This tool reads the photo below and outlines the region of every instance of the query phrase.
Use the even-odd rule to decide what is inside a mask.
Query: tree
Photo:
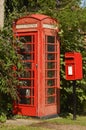
[[[82,112],[82,109],[86,107],[85,105],[86,97],[86,65],[84,64],[86,55],[85,52],[85,45],[84,38],[82,32],[85,32],[86,29],[84,28],[83,28],[85,24],[84,24],[86,16],[86,10],[81,8],[78,6],[71,6],[73,8],[70,8],[70,6],[66,6],[67,7],[59,11],[58,17],[60,21],[61,25],[61,27],[62,31],[60,32],[61,40],[61,101],[62,111],[72,112],[72,99],[73,101],[72,92],[72,81],[66,81],[64,76],[65,74],[63,70],[65,70],[64,67],[64,56],[65,52],[76,51],[81,53],[83,58],[83,73],[84,71],[83,79],[81,81],[77,81],[77,112]],[[84,114],[86,112],[85,108],[83,111]],[[64,105],[67,104],[69,105]],[[82,15],[83,13],[83,17]]]
[[[8,116],[9,111],[12,110],[12,101],[18,99],[18,95],[16,86],[17,86],[19,82],[16,76],[14,76],[20,73],[16,71],[12,68],[16,66],[17,69],[23,68],[22,67],[19,56],[16,52],[14,47],[13,46],[13,41],[12,32],[9,30],[8,32],[7,28],[3,28],[3,29],[0,33],[0,116],[3,112],[6,113]],[[17,44],[18,46],[18,43]]]

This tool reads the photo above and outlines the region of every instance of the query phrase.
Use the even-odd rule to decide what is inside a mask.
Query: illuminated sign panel
[[[20,29],[27,28],[33,28],[37,27],[37,24],[18,24],[20,25],[16,25],[16,29]]]
[[[51,24],[43,24],[43,28],[55,29],[59,28],[55,25]]]

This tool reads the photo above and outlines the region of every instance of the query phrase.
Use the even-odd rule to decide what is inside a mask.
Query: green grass
[[[57,124],[62,125],[62,124],[65,125],[75,125],[86,126],[86,116],[77,116],[77,119],[75,120],[72,119],[72,115],[66,117],[64,118],[60,117],[44,120],[46,119],[41,120],[41,124],[43,123],[44,125],[45,122],[50,124],[51,123],[54,125],[55,124],[59,125]],[[51,130],[49,129],[46,127],[47,128],[42,128],[43,125],[40,125],[38,127],[36,126],[32,126],[34,125],[30,126],[29,125],[27,126],[23,126],[25,125],[21,126],[17,126],[16,124],[14,125],[10,125],[12,124],[8,125],[4,123],[5,124],[1,123],[3,124],[0,124],[0,130]]]
[[[48,122],[59,124],[65,124],[69,125],[70,124],[75,125],[86,126],[86,116],[77,116],[76,120],[74,120],[73,121],[72,116],[69,116],[64,118],[60,117],[48,120]]]
[[[38,127],[39,128],[35,127],[25,126],[17,126],[9,125],[11,126],[3,125],[1,127],[0,125],[0,130],[49,130],[49,129]]]

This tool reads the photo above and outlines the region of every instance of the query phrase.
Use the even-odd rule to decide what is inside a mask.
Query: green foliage
[[[7,118],[5,114],[3,112],[0,116],[0,122],[2,123],[6,122]]]
[[[19,55],[16,52],[14,47],[13,46],[13,40],[12,31],[10,30],[8,31],[9,26],[8,28],[4,28],[0,33],[0,108],[1,120],[4,120],[4,116],[1,114],[3,113],[7,116],[11,116],[12,114],[12,104],[14,99],[18,99],[18,95],[16,86],[17,86],[19,82],[16,76],[13,75],[18,75],[19,72],[15,72],[17,71],[13,70],[13,66],[15,66],[18,68],[16,69],[21,69],[22,67],[21,63],[19,59]]]
[[[3,112],[7,117],[7,118],[11,118],[13,114],[12,113],[13,100],[10,95],[3,93],[0,92],[0,114],[1,116]]]
[[[72,86],[73,86],[71,81],[66,81],[65,78],[65,72],[64,74],[65,68],[65,63],[64,65],[65,58],[64,56],[65,52],[76,51],[76,52],[80,52],[82,54],[83,62],[83,79],[81,81],[77,81],[77,112],[80,113],[83,111],[84,115],[86,113],[86,109],[84,109],[85,105],[84,106],[86,99],[86,66],[84,62],[85,62],[86,53],[85,52],[85,48],[84,35],[81,33],[84,31],[81,25],[82,25],[85,17],[86,17],[85,13],[84,12],[83,21],[80,14],[82,13],[82,9],[78,8],[73,11],[69,8],[65,8],[67,9],[61,11],[58,15],[58,17],[61,22],[61,29],[63,30],[61,36],[61,110],[62,112],[67,111],[72,112],[73,106],[72,108],[73,102],[72,90]],[[85,11],[84,9],[83,11]],[[70,89],[70,93],[69,91]],[[67,105],[64,105],[65,104]]]
[[[15,73],[15,71],[11,68],[16,65],[18,67],[19,60],[18,56],[15,51],[13,47],[12,40],[12,34],[6,30],[3,29],[2,33],[1,31],[0,40],[0,93],[8,94],[9,95],[13,98],[16,98],[17,97],[16,86],[18,82],[15,76],[13,76]]]

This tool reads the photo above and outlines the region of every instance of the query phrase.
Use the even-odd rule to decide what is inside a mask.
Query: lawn
[[[60,117],[48,120],[48,122],[55,123],[69,125],[67,124],[71,125],[69,124],[74,125],[86,126],[86,116],[77,116],[76,120],[74,120],[73,121],[72,116],[68,116],[64,118]]]
[[[0,130],[50,130],[45,128],[41,128],[39,127],[40,128],[35,127],[25,126],[17,126],[9,125],[11,126],[2,125],[4,126],[0,126]]]
[[[66,129],[71,130],[69,129],[74,130],[85,130],[86,128],[86,116],[77,116],[77,119],[76,120],[72,120],[72,116],[68,116],[64,118],[62,117],[60,117],[48,119],[39,120],[39,122],[37,123],[33,123],[30,125],[23,125],[21,122],[21,125],[16,125],[16,122],[15,124],[11,124],[7,125],[6,123],[2,124],[0,124],[0,130],[63,130],[61,129],[68,130]],[[26,118],[25,120],[27,120]],[[29,122],[29,119],[28,120]],[[65,127],[66,126],[68,127]]]

